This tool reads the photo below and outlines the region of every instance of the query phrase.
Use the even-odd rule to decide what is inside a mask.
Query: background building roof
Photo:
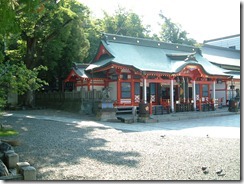
[[[211,62],[218,64],[231,65],[240,67],[240,51],[227,48],[205,44],[204,44],[201,49],[202,51],[202,55],[208,59]]]
[[[236,50],[240,50],[240,34],[236,34],[238,35],[234,35],[218,38],[209,40],[205,40],[204,43],[205,44],[217,46],[222,47],[234,49]]]

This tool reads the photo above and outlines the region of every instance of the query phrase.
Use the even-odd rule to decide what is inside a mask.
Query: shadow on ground
[[[137,167],[138,163],[139,152],[133,151],[115,151],[106,146],[109,142],[108,140],[101,138],[96,138],[92,135],[94,131],[101,130],[109,130],[110,128],[100,126],[86,127],[77,127],[77,124],[43,120],[13,117],[9,117],[3,117],[1,121],[5,121],[5,126],[12,126],[15,130],[19,131],[19,135],[16,137],[23,143],[19,146],[14,148],[20,157],[20,161],[27,161],[38,170],[52,166],[57,168],[62,166],[76,164],[80,162],[80,159],[88,158],[103,163],[121,166]],[[43,179],[38,173],[37,175],[37,179]],[[51,171],[45,174],[50,174],[53,172]]]

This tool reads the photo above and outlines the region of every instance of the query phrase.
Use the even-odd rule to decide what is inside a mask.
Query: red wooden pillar
[[[107,70],[106,73],[106,79],[104,81],[104,87],[105,87],[109,86],[109,75],[110,75],[108,71],[110,70]]]
[[[159,97],[158,90],[158,83],[155,83],[156,87],[155,91],[156,89],[155,97],[155,101],[156,105],[160,105],[160,102],[158,102]]]
[[[131,73],[130,72],[131,76],[131,103],[133,107],[135,104],[135,92],[134,77],[134,72],[130,71]]]
[[[171,76],[170,79],[170,100],[171,112],[174,112],[174,76]]]
[[[152,101],[150,99],[149,108],[149,114],[152,115]]]
[[[117,80],[117,104],[120,104],[121,98],[121,83],[120,79],[121,81],[120,76],[120,70],[117,70],[118,79]]]
[[[211,92],[210,91],[210,84],[208,84],[208,100],[209,102]]]
[[[88,82],[88,87],[87,85],[88,89],[86,90],[90,91],[91,81],[91,79],[88,79],[87,84]]]
[[[199,100],[199,111],[203,110],[202,109],[202,103],[200,98]]]
[[[225,81],[225,85],[226,99],[226,104],[227,106],[228,94],[228,88],[227,81]]]
[[[134,86],[135,88],[134,81],[132,78],[131,85],[131,102],[133,107],[135,104],[135,93],[134,90],[135,92]]]
[[[203,84],[199,83],[199,100],[202,101],[202,85]]]

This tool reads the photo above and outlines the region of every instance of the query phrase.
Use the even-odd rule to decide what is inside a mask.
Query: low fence
[[[40,92],[35,94],[35,102],[36,106],[47,108],[52,108],[56,109],[65,110],[73,112],[82,112],[90,114],[91,110],[92,104],[93,103],[102,99],[102,92],[100,91],[95,90],[93,91],[65,92],[45,92],[47,93]]]
[[[48,99],[53,100],[51,99],[60,100],[64,100],[83,99],[87,99],[91,100],[93,99],[97,100],[102,98],[102,93],[103,92],[94,90],[94,93],[93,91],[89,91],[67,92],[39,92],[35,94],[35,98],[38,99]]]

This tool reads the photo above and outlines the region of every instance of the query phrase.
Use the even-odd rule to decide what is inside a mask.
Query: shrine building
[[[114,107],[126,107],[139,106],[139,103],[150,103],[154,106],[161,105],[165,107],[169,107],[171,112],[177,111],[177,104],[192,104],[192,110],[200,110],[202,104],[214,104],[216,99],[222,97],[218,95],[219,91],[219,85],[226,84],[234,78],[227,69],[221,68],[214,64],[204,57],[200,48],[186,45],[167,43],[151,40],[111,34],[103,34],[97,53],[91,63],[87,65],[81,64],[76,64],[64,82],[74,85],[74,90],[80,91],[82,89],[87,91],[98,90],[102,90],[108,86],[110,90],[110,97],[113,102]],[[223,97],[227,94],[227,84],[224,92]]]

